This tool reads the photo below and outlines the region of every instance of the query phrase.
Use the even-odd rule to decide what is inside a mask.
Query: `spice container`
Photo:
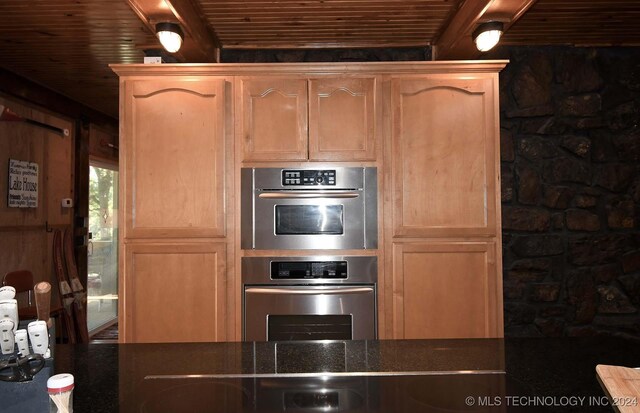
[[[49,413],[69,413],[73,412],[73,400],[74,376],[70,374],[58,374],[50,377],[47,382],[47,386],[50,400],[49,407]]]

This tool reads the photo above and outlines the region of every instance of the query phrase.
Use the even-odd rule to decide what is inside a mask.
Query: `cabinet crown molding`
[[[474,60],[468,61],[380,62],[336,63],[248,63],[194,64],[160,64],[156,65],[142,64],[115,64],[109,65],[119,77],[141,75],[165,75],[169,76],[182,75],[202,76],[211,75],[256,75],[260,74],[271,75],[288,75],[292,74],[305,75],[368,74],[422,74],[435,73],[439,74],[456,73],[496,73],[503,69],[509,62],[508,60]]]

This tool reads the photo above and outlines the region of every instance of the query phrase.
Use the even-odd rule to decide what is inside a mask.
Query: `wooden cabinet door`
[[[123,172],[123,196],[125,219],[124,238],[175,237],[221,237],[225,235],[224,205],[225,199],[225,122],[225,81],[221,79],[197,78],[125,81],[123,92],[125,109],[122,113],[123,134],[121,168]]]
[[[242,78],[240,82],[239,120],[236,124],[242,143],[244,161],[271,161],[306,160],[308,156],[307,95],[307,81],[303,79],[267,78]]]
[[[496,86],[494,77],[457,79],[452,75],[430,76],[392,79],[392,118],[391,163],[393,205],[389,205],[393,212],[393,235],[397,237],[462,236],[478,236],[496,235],[497,195],[496,191],[499,173],[497,148],[498,130]]]
[[[309,86],[309,159],[327,161],[363,161],[376,159],[376,77],[360,78],[344,78],[312,79]]]
[[[501,277],[497,274],[495,241],[490,242],[448,242],[394,243],[392,252],[393,272],[393,338],[404,339],[503,337],[502,293]]]
[[[125,272],[124,284],[121,291],[121,305],[122,341],[131,343],[152,342],[199,342],[226,341],[225,321],[232,318],[225,300],[226,242],[215,243],[165,243],[161,244],[133,243],[124,244]]]

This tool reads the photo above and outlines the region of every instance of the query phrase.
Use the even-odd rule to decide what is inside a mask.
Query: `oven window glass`
[[[275,205],[275,231],[276,235],[339,235],[344,233],[343,212],[343,205]]]
[[[268,315],[268,341],[314,340],[352,340],[352,315]]]

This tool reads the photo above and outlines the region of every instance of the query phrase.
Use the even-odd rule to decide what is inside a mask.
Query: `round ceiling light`
[[[504,30],[504,26],[502,22],[493,21],[480,24],[474,31],[472,35],[474,41],[478,50],[484,52],[493,48],[499,41]]]
[[[164,22],[156,24],[156,33],[159,40],[162,45],[168,53],[173,53],[177,52],[180,48],[182,44],[184,35],[179,25],[175,23]]]

